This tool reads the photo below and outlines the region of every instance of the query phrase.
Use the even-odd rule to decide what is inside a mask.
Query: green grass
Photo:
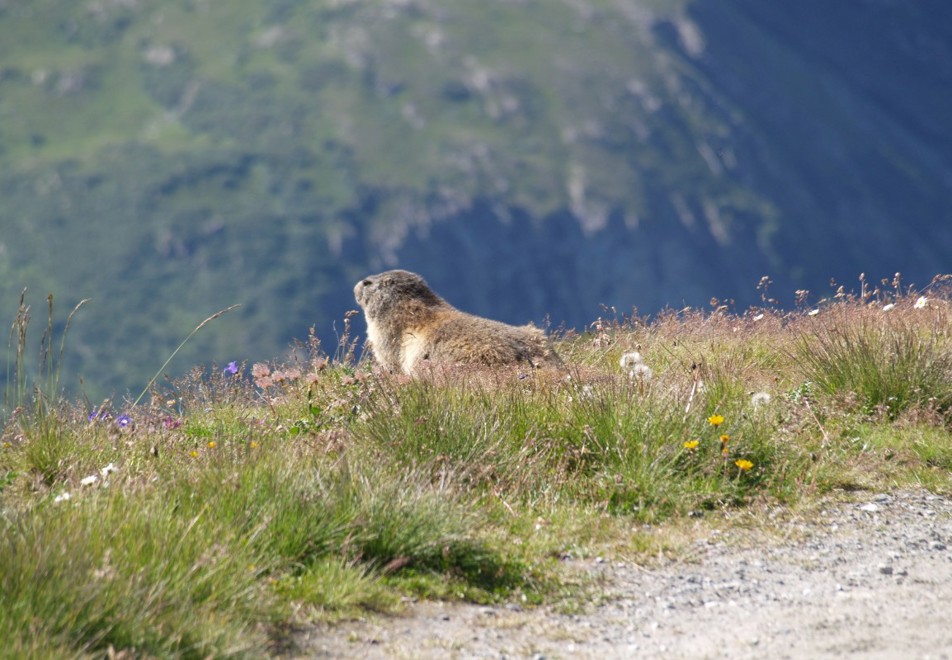
[[[880,322],[843,317],[842,310],[835,310],[830,319],[819,322],[815,334],[802,337],[796,345],[796,354],[801,362],[804,376],[829,395],[853,397],[856,405],[868,414],[877,411],[893,419],[910,409],[927,407],[939,414],[946,414],[952,404],[952,353],[947,330],[941,327],[932,327],[904,316],[880,313],[883,317]],[[935,322],[929,310],[913,310],[928,318],[920,321]]]
[[[559,557],[605,554],[641,559],[679,551],[690,521],[744,510],[751,521],[769,506],[798,507],[840,490],[922,485],[940,492],[952,492],[952,457],[944,373],[950,354],[948,301],[935,295],[924,310],[902,297],[892,311],[849,297],[815,316],[686,312],[605,324],[591,335],[565,337],[556,346],[569,366],[565,373],[444,369],[417,380],[381,373],[344,355],[328,360],[313,340],[294,364],[243,367],[236,376],[197,368],[188,377],[155,390],[139,406],[96,405],[102,415],[89,420],[89,406],[54,400],[55,360],[18,388],[18,410],[7,412],[0,442],[0,634],[13,656],[100,657],[112,649],[142,656],[256,656],[286,652],[292,627],[315,619],[336,620],[370,611],[395,612],[408,597],[558,604],[568,611],[596,594],[560,568]],[[653,371],[649,380],[633,380],[619,365],[621,355],[636,348]]]

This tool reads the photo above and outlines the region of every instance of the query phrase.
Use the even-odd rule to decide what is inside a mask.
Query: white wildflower
[[[637,365],[642,363],[643,359],[640,353],[636,351],[630,351],[622,354],[620,362],[622,369],[630,369]]]
[[[895,304],[893,303],[889,303],[885,305],[884,305],[882,309],[882,311],[886,312],[890,311],[895,308]]]
[[[118,467],[114,464],[110,462],[108,465],[101,469],[100,474],[105,479],[110,474],[118,472]]]
[[[69,492],[63,492],[55,497],[53,501],[54,503],[58,503],[70,500],[71,496]]]
[[[651,368],[647,365],[643,363],[636,363],[629,372],[629,377],[634,380],[647,381],[651,378],[653,373]]]
[[[582,387],[580,394],[580,399],[585,400],[589,400],[593,399],[594,395],[594,389],[591,384],[587,384]]]
[[[99,477],[96,475],[91,475],[82,479],[79,483],[83,486],[90,486],[94,484],[98,481]]]
[[[816,308],[808,312],[809,317],[810,316],[814,316],[818,315],[820,311],[819,308]]]
[[[924,296],[920,296],[914,304],[914,309],[922,309],[927,307],[928,302],[928,298]]]
[[[771,398],[770,394],[766,392],[761,391],[753,394],[751,398],[751,403],[754,408],[759,407],[766,404],[770,402]]]
[[[756,314],[753,318],[754,321],[758,321],[762,320],[765,316],[763,313]]]

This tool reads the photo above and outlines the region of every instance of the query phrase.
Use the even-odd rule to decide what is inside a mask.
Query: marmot
[[[473,364],[491,367],[522,362],[535,366],[561,366],[562,362],[551,347],[543,331],[531,325],[518,327],[465,313],[455,308],[434,292],[420,275],[403,270],[391,270],[362,279],[354,288],[355,299],[365,312],[368,330],[368,339],[376,359],[387,368],[413,375],[425,359],[434,364]]]

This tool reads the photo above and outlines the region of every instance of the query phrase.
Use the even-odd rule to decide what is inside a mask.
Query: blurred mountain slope
[[[229,0],[92,0],[78,3],[5,1],[0,4],[0,302],[11,318],[24,285],[36,310],[51,291],[63,316],[80,298],[92,298],[71,329],[65,382],[74,388],[81,373],[91,396],[140,387],[199,320],[234,302],[244,306],[203,330],[171,367],[179,372],[192,364],[275,357],[314,323],[325,343],[332,345],[358,276],[396,265],[418,270],[460,308],[513,322],[550,320],[579,327],[601,314],[601,304],[652,312],[666,305],[705,304],[711,295],[751,303],[760,275],[771,275],[788,303],[794,288],[826,289],[829,278],[850,282],[862,271],[877,279],[899,271],[921,285],[948,267],[951,239],[952,4],[867,0],[832,5],[816,0],[797,3],[588,0],[458,3],[441,0]]]

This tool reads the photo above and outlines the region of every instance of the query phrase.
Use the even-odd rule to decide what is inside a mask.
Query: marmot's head
[[[354,286],[354,292],[356,300],[369,319],[379,319],[383,316],[408,306],[412,308],[431,307],[446,305],[445,301],[433,292],[422,277],[412,272],[401,270],[392,270],[364,278]]]

